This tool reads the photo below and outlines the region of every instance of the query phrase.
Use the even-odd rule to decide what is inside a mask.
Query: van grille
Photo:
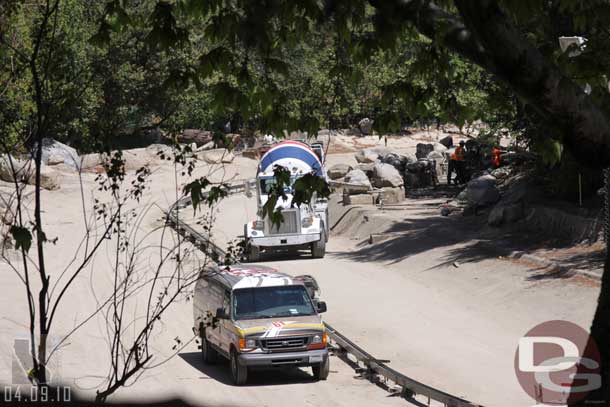
[[[261,341],[261,348],[272,351],[278,351],[291,350],[303,348],[307,346],[309,337],[283,337],[285,338],[263,339]]]
[[[293,209],[287,210],[282,210],[282,214],[284,218],[283,222],[279,226],[278,230],[278,225],[273,225],[270,218],[266,216],[266,222],[267,230],[266,234],[273,235],[291,234],[295,234],[299,232],[299,226],[298,221],[297,210]]]

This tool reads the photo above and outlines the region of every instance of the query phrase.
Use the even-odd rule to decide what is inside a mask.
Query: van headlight
[[[309,345],[308,344],[308,349],[325,349],[328,342],[328,340],[326,332],[322,332],[324,333],[316,334],[314,335]]]
[[[264,224],[262,220],[257,220],[252,222],[252,229],[257,230],[263,230]]]
[[[302,226],[303,228],[307,228],[311,226],[312,226],[313,222],[313,217],[311,216],[307,216],[302,219]]]
[[[254,339],[249,339],[241,338],[239,341],[240,349],[253,349],[257,347],[256,340]]]

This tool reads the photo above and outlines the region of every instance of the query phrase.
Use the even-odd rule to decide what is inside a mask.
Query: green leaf
[[[294,195],[292,204],[299,206],[304,203],[309,205],[315,194],[319,198],[329,198],[331,191],[330,186],[324,178],[318,176],[312,172],[296,180],[294,184]]]
[[[15,242],[15,247],[17,250],[22,249],[27,253],[31,247],[32,241],[32,236],[29,230],[23,227],[14,225],[10,227],[10,232]]]
[[[184,186],[183,191],[184,196],[190,196],[194,211],[198,211],[197,210],[200,204],[206,198],[204,192],[204,191],[210,183],[208,179],[204,177],[202,177]]]
[[[283,222],[284,218],[281,212],[281,208],[275,208],[276,205],[279,198],[286,200],[288,199],[285,191],[288,186],[290,186],[290,171],[283,166],[275,165],[274,168],[274,176],[275,182],[271,187],[268,193],[268,201],[263,205],[262,212],[263,218],[267,216],[270,218],[272,225],[278,227]]]

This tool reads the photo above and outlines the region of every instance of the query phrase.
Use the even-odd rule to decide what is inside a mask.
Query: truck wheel
[[[323,258],[325,255],[326,237],[326,233],[324,229],[322,229],[321,232],[320,239],[312,244],[312,256],[315,258]]]
[[[260,253],[260,248],[256,246],[250,245],[249,244],[248,257],[248,261],[253,262],[259,261],[261,256]]]
[[[218,360],[218,353],[211,345],[205,336],[205,332],[201,338],[201,343],[202,359],[205,364],[215,364]]]
[[[314,378],[316,381],[325,380],[328,378],[330,367],[329,357],[326,357],[323,362],[317,365],[312,366],[312,370]]]
[[[239,364],[238,359],[238,355],[236,351],[232,349],[230,360],[231,373],[234,384],[238,386],[244,385],[246,383],[248,375],[248,370],[247,366],[243,366]]]

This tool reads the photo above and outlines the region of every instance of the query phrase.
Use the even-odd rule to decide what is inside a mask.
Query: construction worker
[[[451,184],[452,174],[455,170],[456,176],[456,184],[460,184],[464,182],[465,160],[465,141],[460,141],[454,152],[450,157],[448,169],[447,182],[449,186]]]
[[[493,147],[492,152],[492,164],[494,168],[499,168],[501,164],[501,149],[500,151],[497,147]]]

